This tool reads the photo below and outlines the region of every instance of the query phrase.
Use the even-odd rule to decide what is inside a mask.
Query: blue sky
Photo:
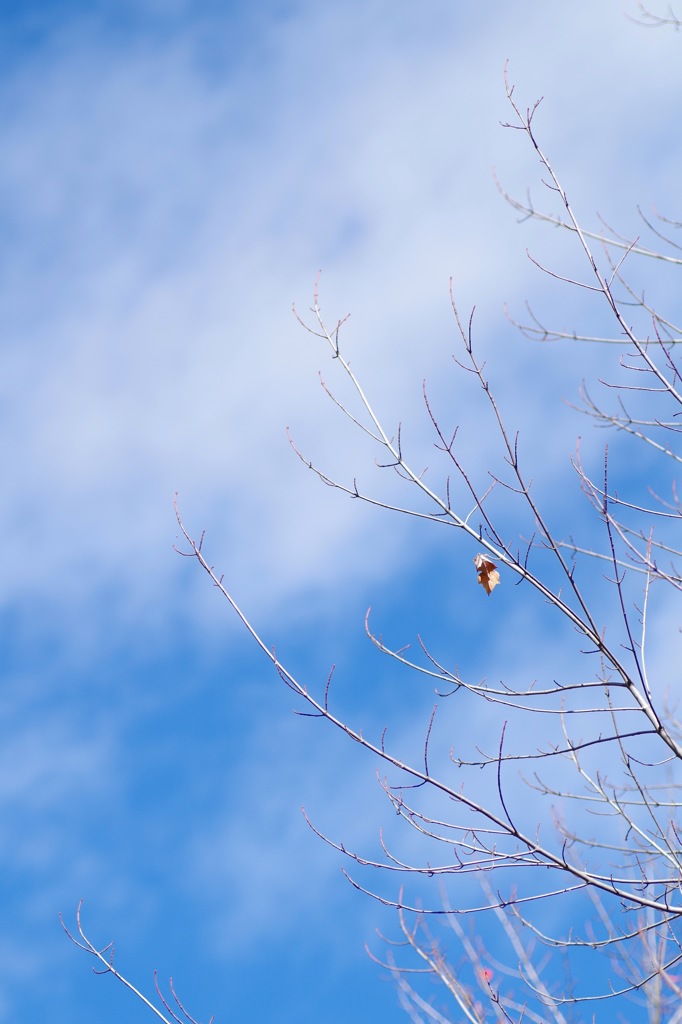
[[[389,816],[370,758],[319,722],[292,716],[293,699],[194,565],[175,554],[174,492],[185,517],[267,639],[313,688],[336,662],[338,703],[358,726],[378,730],[387,721],[409,748],[417,739],[434,696],[386,663],[363,636],[364,611],[397,646],[427,633],[472,674],[532,671],[522,637],[528,623],[511,587],[492,605],[476,590],[469,542],[350,502],[321,485],[292,454],[285,432],[331,475],[383,488],[372,450],[345,425],[319,387],[317,371],[334,384],[329,356],[295,321],[290,307],[307,310],[319,268],[321,304],[331,320],[351,311],[346,337],[354,368],[389,424],[403,420],[406,443],[420,465],[434,458],[421,400],[421,379],[462,430],[462,446],[481,472],[500,455],[475,398],[450,359],[458,344],[447,296],[450,275],[464,310],[476,303],[478,337],[497,388],[560,528],[584,511],[568,458],[583,425],[560,401],[614,357],[583,348],[533,346],[508,325],[502,306],[521,316],[526,297],[567,328],[600,314],[538,273],[524,249],[570,270],[578,265],[556,232],[517,222],[493,185],[493,168],[510,192],[539,191],[537,161],[520,135],[499,126],[510,117],[501,77],[506,59],[523,107],[544,95],[536,127],[577,209],[594,228],[597,210],[625,234],[640,232],[636,204],[679,216],[681,54],[676,33],[636,27],[628,0],[470,4],[460,0],[230,3],[147,0],[130,3],[29,3],[2,6],[0,97],[3,155],[0,165],[0,427],[4,438],[1,546],[2,652],[0,1021],[36,1019],[64,1022],[150,1019],[111,978],[97,978],[58,928],[83,898],[85,927],[97,944],[117,940],[117,966],[148,992],[156,968],[200,1019],[341,1022],[403,1019],[390,983],[362,949],[391,918],[343,882],[340,858],[308,831],[300,807],[335,838],[371,853]],[[533,654],[553,649],[557,634],[540,614]],[[672,281],[659,277],[660,302],[674,295]]]

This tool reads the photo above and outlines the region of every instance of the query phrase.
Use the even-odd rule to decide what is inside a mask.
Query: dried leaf
[[[478,575],[478,582],[481,583],[489,596],[492,591],[500,582],[500,575],[495,565],[483,555],[479,553],[474,557],[474,562]]]

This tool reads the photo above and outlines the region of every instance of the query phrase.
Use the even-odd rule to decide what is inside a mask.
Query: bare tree
[[[159,1019],[166,1024],[200,1024],[197,1020],[186,1010],[175,991],[172,978],[168,981],[173,1004],[165,997],[161,989],[155,971],[154,980],[156,995],[165,1012],[161,1010],[119,971],[115,964],[115,951],[113,941],[103,947],[95,946],[87,936],[83,928],[82,917],[82,901],[80,901],[76,913],[76,935],[65,924],[60,914],[60,922],[68,938],[79,948],[93,957],[96,962],[92,972],[103,975],[111,975],[119,981]],[[208,1024],[212,1024],[214,1018],[210,1017]]]
[[[634,19],[641,26],[653,28],[665,26],[671,26],[678,30],[682,26],[682,22],[677,16],[671,6],[668,7],[665,15],[659,15],[654,12],[649,11],[642,3],[638,3],[639,19]]]
[[[335,712],[331,677],[319,694],[282,663],[239,605],[231,589],[177,513],[186,554],[202,567],[309,716],[320,717],[371,753],[387,774],[380,783],[400,822],[419,837],[424,859],[412,864],[385,840],[379,858],[351,850],[338,838],[322,837],[348,858],[351,884],[396,910],[402,938],[375,955],[395,976],[402,1005],[414,1021],[548,1021],[645,1015],[652,1021],[682,1021],[679,966],[682,961],[682,842],[678,831],[682,734],[659,678],[662,651],[650,649],[649,612],[652,600],[679,622],[681,505],[674,484],[682,393],[676,352],[682,333],[672,314],[655,309],[632,278],[640,259],[682,264],[682,248],[670,237],[681,225],[665,219],[641,217],[652,247],[623,237],[603,223],[596,232],[584,229],[535,133],[536,104],[525,110],[507,82],[512,128],[522,133],[541,164],[543,183],[557,208],[548,213],[506,195],[521,216],[549,223],[572,235],[587,272],[583,281],[537,265],[552,278],[601,302],[611,333],[563,332],[543,323],[532,311],[520,329],[533,339],[615,345],[614,377],[605,387],[614,404],[593,399],[594,388],[583,387],[580,413],[641,449],[645,485],[628,477],[625,497],[611,479],[608,445],[604,450],[599,479],[590,472],[578,449],[572,461],[575,476],[594,512],[600,539],[562,536],[537,498],[524,465],[522,440],[508,430],[489,375],[477,354],[473,315],[463,319],[453,296],[452,309],[462,346],[456,360],[471,386],[481,389],[503,453],[504,468],[485,479],[459,455],[456,424],[447,423],[424,387],[424,405],[445,470],[441,489],[406,459],[401,431],[384,426],[343,352],[343,319],[328,327],[315,292],[310,318],[298,319],[327,349],[349,397],[325,386],[337,408],[366,437],[380,467],[400,477],[408,497],[400,505],[333,478],[297,453],[321,481],[351,498],[459,532],[483,589],[494,602],[496,586],[517,584],[530,621],[548,606],[557,621],[557,659],[531,682],[471,680],[435,656],[433,639],[419,636],[418,655],[390,645],[367,622],[368,637],[382,653],[436,689],[437,702],[425,726],[422,755],[418,761]],[[444,749],[438,728],[443,706],[481,700],[486,710],[483,736],[456,735]],[[421,973],[440,981],[451,1002],[439,1010],[417,981]],[[81,946],[102,959],[80,930]],[[401,960],[403,947],[414,959]],[[438,923],[448,926],[433,938]]]

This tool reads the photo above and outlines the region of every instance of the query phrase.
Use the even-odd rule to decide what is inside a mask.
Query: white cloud
[[[31,66],[6,83],[2,105],[19,104],[6,130],[7,159],[1,170],[5,212],[20,233],[5,282],[9,330],[3,355],[5,417],[12,436],[4,521],[5,600],[40,592],[85,600],[103,583],[122,588],[134,607],[143,564],[147,581],[173,579],[171,498],[176,486],[194,521],[210,527],[212,546],[247,575],[251,564],[274,603],[294,588],[344,577],[348,548],[361,549],[352,572],[377,572],[389,552],[379,541],[384,528],[318,489],[288,454],[282,428],[291,423],[301,444],[347,472],[364,458],[348,439],[336,440],[334,416],[318,402],[313,369],[334,370],[289,316],[291,299],[305,307],[317,266],[324,265],[321,299],[332,316],[352,309],[349,341],[357,367],[391,420],[415,417],[421,376],[440,376],[456,343],[447,304],[447,275],[453,270],[464,307],[479,304],[482,344],[491,354],[491,373],[521,384],[539,356],[509,341],[495,351],[485,336],[505,330],[489,313],[525,287],[538,288],[521,254],[526,238],[493,191],[491,164],[515,184],[533,177],[533,161],[523,141],[498,129],[497,118],[508,115],[500,77],[506,55],[523,105],[540,85],[547,96],[537,122],[547,149],[556,145],[572,189],[596,204],[623,190],[631,202],[635,174],[625,127],[650,96],[659,119],[667,117],[660,53],[670,54],[670,37],[643,35],[609,9],[572,11],[562,22],[563,44],[555,61],[545,43],[558,30],[553,12],[534,8],[508,13],[478,26],[445,4],[431,22],[403,14],[378,31],[383,3],[354,12],[315,9],[308,18],[262,28],[269,61],[258,68],[246,59],[235,73],[208,79],[197,62],[204,36],[191,30],[165,46],[137,45],[124,55],[72,32],[43,60],[39,80]],[[588,153],[602,166],[612,159],[609,175],[595,181]],[[638,74],[619,72],[638,53]],[[613,79],[621,97],[615,108],[607,88]],[[353,72],[343,53],[353,47]],[[611,117],[605,143],[604,109]]]
[[[505,58],[522,107],[544,93],[537,134],[590,226],[597,207],[626,231],[640,230],[633,207],[653,202],[674,217],[677,198],[679,41],[673,33],[644,33],[622,18],[623,3],[469,5],[445,2],[418,7],[372,0],[342,5],[301,4],[272,17],[268,6],[249,12],[249,30],[178,2],[172,16],[189,20],[181,29],[113,42],[94,23],[66,25],[38,55],[4,74],[0,87],[4,155],[0,168],[0,220],[6,242],[1,281],[0,403],[5,437],[0,528],[0,601],[18,615],[22,649],[49,635],[43,664],[88,666],[80,678],[99,683],[103,665],[125,648],[131,659],[185,630],[194,649],[224,613],[208,584],[170,549],[177,533],[170,504],[176,488],[190,530],[208,529],[206,547],[247,606],[285,635],[291,621],[335,617],[367,580],[403,582],[439,540],[325,490],[291,455],[283,429],[289,425],[303,452],[333,474],[374,484],[373,451],[344,426],[318,386],[317,368],[340,396],[333,361],[290,315],[291,301],[304,313],[320,266],[322,306],[331,319],[352,311],[345,333],[352,363],[388,425],[404,421],[406,451],[439,478],[420,394],[423,376],[440,415],[461,428],[462,448],[481,477],[500,448],[481,417],[478,397],[449,359],[459,347],[446,293],[451,272],[463,312],[477,304],[477,337],[512,427],[522,427],[521,451],[533,469],[549,475],[548,500],[565,515],[562,461],[584,425],[555,407],[558,395],[574,396],[579,379],[610,364],[613,351],[526,345],[503,320],[503,301],[519,316],[527,294],[545,315],[569,327],[590,308],[585,297],[549,284],[523,256],[526,245],[551,265],[587,271],[554,231],[517,223],[493,188],[491,167],[516,195],[531,181],[538,206],[549,200],[536,181],[539,164],[521,135],[498,127],[510,115],[501,84]],[[201,787],[203,766],[183,763],[186,734],[162,714],[151,726],[122,684],[113,708],[108,693],[92,702],[105,715],[84,731],[71,704],[59,715],[42,705],[54,676],[39,672],[21,713],[34,715],[5,746],[0,791],[14,829],[30,816],[37,840],[15,845],[37,874],[29,924],[80,885],[110,911],[142,924],[165,894],[151,882],[169,835],[192,869],[186,885],[212,904],[216,919],[255,941],[270,928],[273,903],[284,913],[328,893],[338,864],[299,824],[297,804],[321,807],[337,838],[372,849],[383,804],[363,760],[344,762],[342,785],[323,730],[299,742],[301,723],[267,719],[230,762],[238,794],[215,799],[188,854],[182,824],[164,817],[170,803],[140,810],[135,783],[163,761],[149,737],[178,748],[168,786]],[[475,619],[469,648],[485,640],[496,659],[513,650],[512,672],[523,678],[523,614],[511,618],[511,638],[490,619]],[[105,795],[113,828],[124,804],[123,863],[114,865],[88,802]],[[134,700],[152,703],[196,685],[193,667],[182,680],[153,678]],[[469,555],[451,574],[447,622],[468,606],[461,576],[475,584]],[[51,820],[85,793],[84,832]],[[401,739],[417,748],[421,735],[408,705]],[[216,691],[197,693],[198,716],[215,714]],[[293,631],[291,645],[318,654],[325,637],[302,638]],[[654,641],[662,649],[676,620],[665,611]],[[538,660],[554,647],[544,634],[534,640]],[[368,682],[364,676],[349,683],[353,696]],[[321,774],[299,775],[307,759]],[[42,945],[28,966],[39,972]],[[310,886],[302,898],[292,877]],[[53,856],[54,877],[42,870]]]

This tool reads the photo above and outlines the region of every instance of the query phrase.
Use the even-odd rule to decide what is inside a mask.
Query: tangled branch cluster
[[[452,306],[462,348],[457,362],[485,398],[503,450],[508,475],[491,475],[481,490],[458,451],[457,432],[445,428],[425,389],[424,400],[437,448],[451,473],[441,494],[405,458],[401,437],[383,425],[342,350],[343,320],[327,327],[315,287],[311,319],[298,319],[326,347],[362,410],[359,416],[327,389],[335,404],[375,448],[378,465],[398,475],[415,501],[397,505],[332,477],[297,453],[325,484],[357,500],[458,531],[487,564],[523,585],[519,592],[532,610],[533,594],[570,628],[587,667],[577,678],[536,680],[532,683],[473,681],[435,657],[421,639],[419,657],[389,646],[367,625],[368,636],[383,654],[434,685],[441,701],[483,700],[497,729],[493,749],[468,756],[456,740],[447,761],[431,752],[435,708],[427,727],[420,762],[407,759],[382,736],[373,740],[335,711],[330,684],[318,695],[284,665],[256,629],[178,514],[186,554],[200,565],[309,715],[320,717],[373,754],[390,776],[380,783],[400,820],[419,835],[429,856],[421,864],[406,863],[384,842],[382,858],[369,858],[323,836],[350,861],[348,876],[354,885],[397,910],[404,946],[418,957],[417,969],[397,960],[392,942],[380,959],[396,977],[401,1002],[414,1021],[447,1020],[418,989],[414,973],[437,977],[454,1000],[461,1020],[564,1022],[581,1002],[632,999],[645,1003],[650,1020],[682,1021],[677,970],[682,960],[682,838],[680,834],[682,733],[648,664],[648,617],[653,587],[666,589],[674,615],[682,585],[679,525],[682,509],[671,472],[669,499],[652,492],[650,502],[622,497],[611,482],[607,446],[600,480],[590,476],[578,451],[572,465],[601,526],[602,546],[597,548],[558,535],[526,478],[518,437],[509,432],[474,341],[473,317],[462,319],[453,297]],[[598,403],[585,387],[580,411],[600,426],[621,432],[655,459],[656,480],[682,460],[677,443],[682,402],[676,347],[682,340],[682,328],[639,293],[626,272],[639,259],[682,264],[682,248],[666,235],[682,225],[643,219],[659,248],[625,239],[604,224],[601,233],[583,229],[534,130],[537,105],[524,111],[507,83],[513,129],[523,132],[542,166],[544,182],[558,204],[557,214],[505,196],[522,216],[546,222],[573,235],[589,275],[583,282],[541,267],[568,286],[588,291],[602,302],[612,325],[611,335],[566,334],[545,325],[532,313],[520,329],[533,339],[609,343],[622,349],[614,409]],[[509,957],[493,956],[468,928],[467,919],[484,914],[497,923]],[[605,957],[604,967],[569,982],[547,950],[582,957]],[[491,503],[493,493],[520,510],[528,526],[527,541],[508,536]],[[467,968],[458,969],[427,924],[433,918],[444,920]],[[391,894],[354,876],[368,868],[404,877]],[[610,605],[595,600],[590,582],[596,572],[610,580]],[[509,740],[507,722],[521,721],[523,742]],[[439,887],[424,889],[419,880],[436,878]],[[101,958],[81,933],[82,946]],[[635,312],[644,328],[632,327]]]

